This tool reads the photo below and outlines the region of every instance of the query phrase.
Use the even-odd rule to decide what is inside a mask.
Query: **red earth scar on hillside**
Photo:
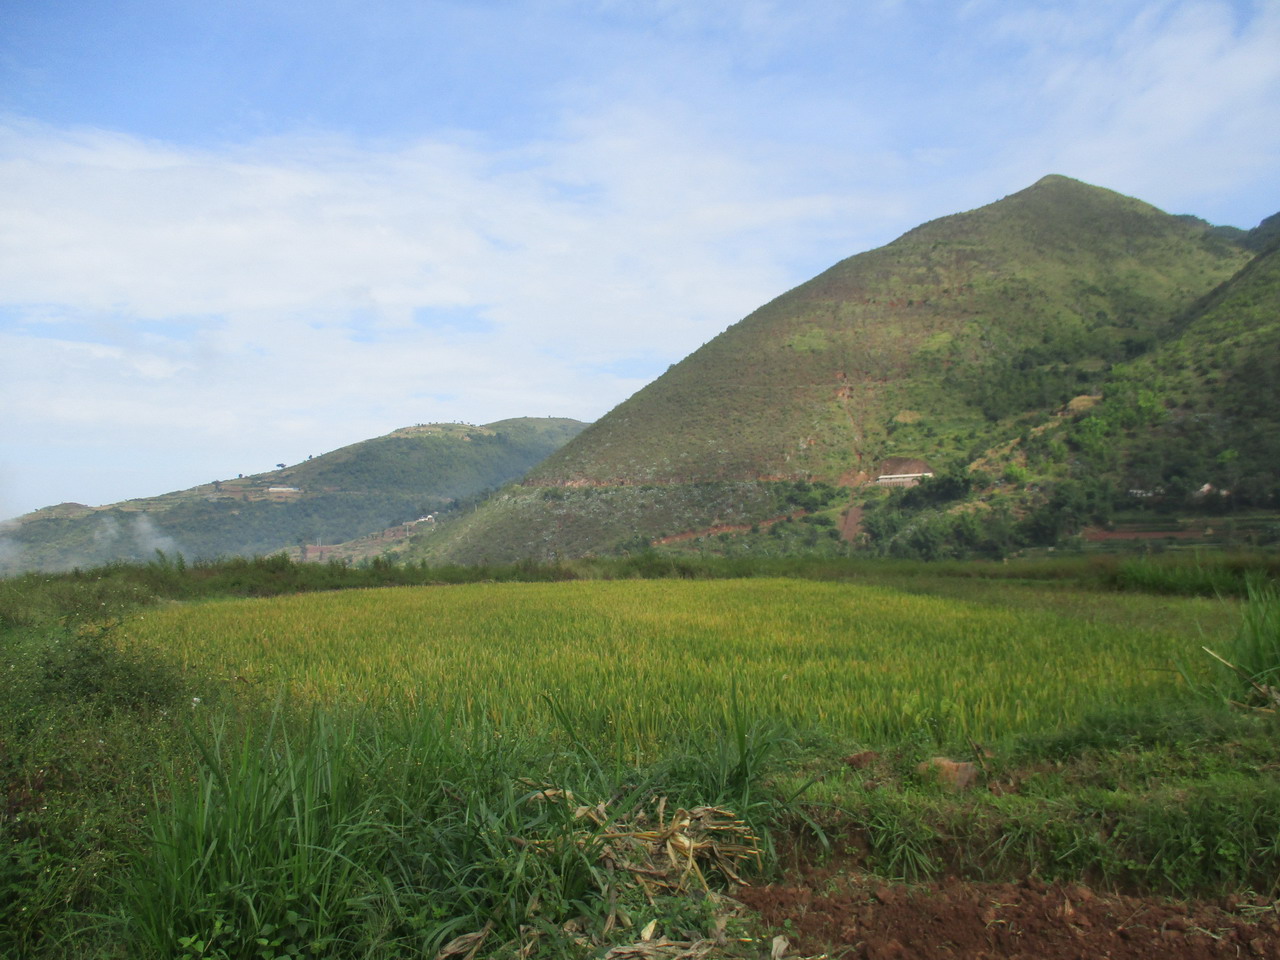
[[[847,541],[854,541],[862,533],[862,526],[863,508],[859,506],[851,506],[842,516],[839,528],[841,539]]]

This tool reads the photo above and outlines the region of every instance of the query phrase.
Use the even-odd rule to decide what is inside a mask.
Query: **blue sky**
[[[1280,10],[1275,0],[864,0],[473,0],[469,2],[2,0],[0,14],[0,518],[65,500],[100,504],[269,468],[417,422],[555,415],[594,419],[755,307],[846,256],[884,243],[925,220],[994,201],[1053,171],[1140,197],[1164,209],[1248,228],[1280,208]]]

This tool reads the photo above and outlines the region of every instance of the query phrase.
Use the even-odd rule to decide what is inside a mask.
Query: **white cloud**
[[[848,208],[825,197],[776,194],[749,164],[677,122],[632,109],[518,151],[488,152],[467,144],[424,141],[396,148],[369,148],[338,140],[273,140],[216,153],[151,143],[114,133],[11,123],[0,134],[0,286],[3,291],[6,423],[0,430],[11,442],[93,428],[121,435],[120,445],[157,458],[156,437],[184,436],[189,443],[318,452],[410,422],[437,419],[491,420],[514,415],[599,416],[661,370],[790,283],[780,257],[804,245],[804,223],[819,229]]]
[[[1220,2],[1169,2],[1120,5],[1086,0],[1054,9],[1028,8],[993,20],[993,34],[1022,43],[1026,52],[1021,68],[1026,82],[1005,94],[1008,104],[1035,132],[1015,145],[998,169],[1003,173],[1013,168],[1059,172],[1112,187],[1178,211],[1229,218],[1230,198],[1271,194],[1278,205],[1274,174],[1280,155],[1280,6],[1264,3],[1243,14],[1239,4]]]
[[[112,135],[11,126],[3,135],[5,197],[0,224],[0,285],[9,304],[50,304],[200,325],[210,316],[227,318],[219,341],[270,342],[306,319],[326,325],[360,314],[377,328],[406,326],[417,307],[481,306],[527,345],[572,331],[588,350],[636,349],[656,333],[687,340],[690,324],[703,333],[725,323],[723,289],[743,290],[731,303],[748,304],[784,280],[772,266],[778,253],[755,250],[743,237],[775,227],[794,234],[797,220],[826,221],[838,213],[823,197],[777,197],[729,152],[641,116],[615,116],[565,142],[540,144],[521,154],[493,158],[473,149],[428,143],[382,152],[336,143],[243,150],[221,157],[154,146]],[[687,290],[692,275],[709,291],[693,315],[662,303],[673,290]],[[638,308],[636,290],[647,291]]]
[[[293,460],[413,422],[550,414],[595,418],[739,317],[843,256],[886,241],[923,220],[987,202],[1055,171],[1112,187],[1170,208],[1248,226],[1280,205],[1274,178],[1280,145],[1280,7],[1209,0],[1068,0],[1019,6],[976,0],[960,8],[927,0],[886,0],[854,9],[840,2],[652,4],[610,0],[520,5],[519,23],[601,46],[536,97],[548,111],[535,136],[499,141],[482,132],[392,131],[382,143],[313,130],[217,147],[180,145],[113,131],[12,118],[0,124],[0,349],[7,500],[21,509],[66,498],[99,502]],[[533,15],[543,8],[576,19],[564,26]]]

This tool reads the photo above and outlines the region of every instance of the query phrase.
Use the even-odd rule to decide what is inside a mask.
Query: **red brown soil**
[[[851,506],[842,516],[839,528],[841,539],[847,541],[853,541],[862,533],[863,508],[859,506]]]
[[[1046,884],[1032,878],[1018,883],[979,883],[952,879],[924,885],[893,884],[826,871],[802,871],[783,883],[741,889],[734,896],[759,913],[765,924],[790,942],[789,956],[905,960],[1137,960],[1244,958],[1280,958],[1280,914],[1275,903],[1264,901],[1185,902],[1100,894],[1082,885]]]

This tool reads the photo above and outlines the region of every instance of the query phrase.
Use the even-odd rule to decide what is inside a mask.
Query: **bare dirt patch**
[[[839,528],[841,539],[845,541],[853,541],[862,533],[863,508],[859,506],[852,506],[842,515]]]
[[[765,924],[785,936],[798,955],[875,960],[1007,960],[1153,960],[1169,958],[1280,958],[1280,914],[1275,903],[1264,900],[1184,901],[1101,894],[1079,884],[1047,884],[1031,878],[1018,883],[980,883],[952,879],[921,885],[892,884],[861,876],[846,876],[834,871],[799,871],[782,883],[741,889],[734,896],[760,914]]]

